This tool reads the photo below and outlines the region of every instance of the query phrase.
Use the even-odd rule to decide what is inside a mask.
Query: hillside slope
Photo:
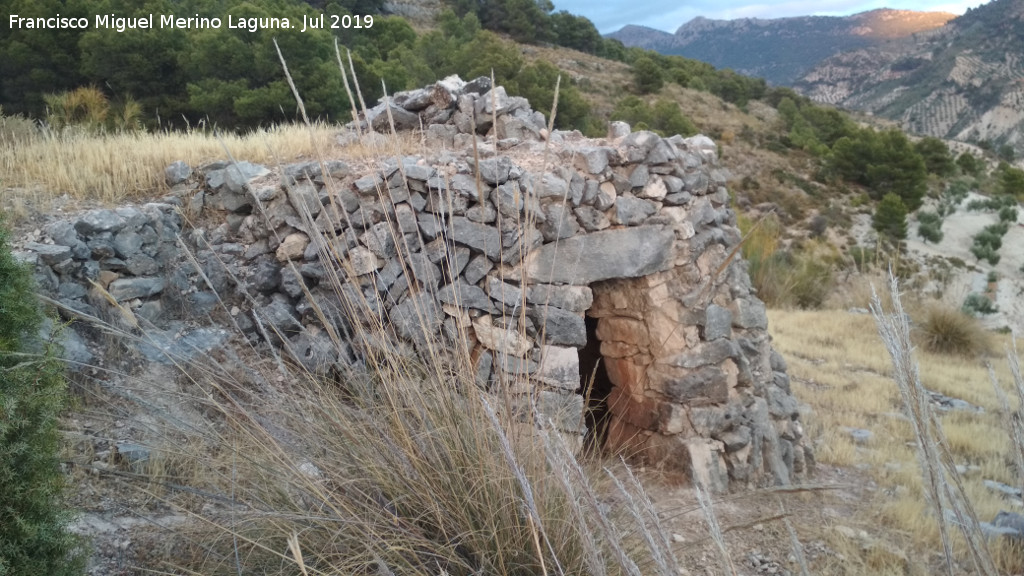
[[[821,61],[837,53],[883,45],[891,41],[942,26],[954,16],[950,13],[879,9],[844,17],[814,16],[772,19],[747,18],[731,20],[715,20],[699,17],[683,25],[673,34],[638,26],[627,26],[609,36],[629,46],[636,46],[704,61],[720,68],[730,68],[746,75],[762,77],[774,84],[786,85],[792,83]]]
[[[909,131],[957,140],[976,141],[986,140],[996,145],[1009,144],[1019,152],[1024,150],[1024,52],[1020,39],[1024,33],[1024,0],[993,0],[932,32],[896,42],[837,54],[815,67],[794,84],[795,89],[818,101],[866,111],[898,121]]]

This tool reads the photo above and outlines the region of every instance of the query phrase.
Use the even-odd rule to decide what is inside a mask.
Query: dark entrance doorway
[[[585,404],[584,409],[586,432],[584,439],[584,449],[588,451],[598,450],[604,447],[609,421],[608,399],[612,389],[612,383],[608,376],[600,349],[601,344],[597,336],[598,319],[587,316],[585,320],[587,332],[587,344],[579,351],[581,384],[577,392],[583,396]]]

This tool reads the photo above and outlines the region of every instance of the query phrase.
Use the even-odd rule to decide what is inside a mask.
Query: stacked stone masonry
[[[506,385],[565,433],[583,434],[579,349],[587,343],[586,317],[596,319],[601,355],[610,379],[608,448],[633,454],[651,464],[685,471],[712,490],[769,483],[786,484],[809,463],[783,358],[771,348],[764,305],[756,298],[738,248],[740,241],[714,142],[704,136],[664,138],[614,122],[607,139],[595,140],[573,133],[546,130],[544,116],[483,78],[468,83],[454,76],[427,88],[399,94],[371,110],[338,139],[342,142],[377,142],[391,128],[417,131],[430,155],[394,157],[357,170],[346,161],[304,162],[274,169],[245,162],[212,164],[194,169],[178,161],[165,170],[173,194],[157,204],[88,212],[70,220],[52,220],[22,255],[35,264],[42,288],[67,307],[64,314],[106,317],[97,284],[144,321],[168,330],[167,346],[214,346],[220,341],[209,329],[222,298],[232,322],[251,342],[274,346],[311,371],[358,365],[366,344],[352,339],[354,324],[381,320],[393,328],[395,340],[417,347],[439,334],[451,343],[468,333],[479,386],[498,393]],[[345,298],[369,304],[357,313],[343,304]],[[342,295],[330,288],[329,278],[340,278]]]

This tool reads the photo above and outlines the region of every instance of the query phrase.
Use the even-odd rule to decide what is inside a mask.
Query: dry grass
[[[224,158],[226,146],[237,159],[274,165],[312,156],[317,148],[328,149],[333,146],[336,129],[327,125],[317,125],[312,130],[296,125],[282,125],[245,134],[221,134],[219,138],[209,131],[147,133],[143,132],[125,132],[97,135],[71,129],[49,135],[37,135],[29,139],[0,142],[0,185],[3,189],[14,188],[37,189],[56,196],[67,194],[75,200],[96,200],[110,204],[141,197],[156,195],[166,189],[162,170],[174,161],[182,160],[193,166]]]
[[[809,405],[811,412],[804,417],[806,429],[815,443],[819,461],[827,465],[864,469],[879,485],[872,499],[859,505],[859,517],[848,520],[866,527],[873,538],[904,544],[907,557],[938,561],[934,554],[941,549],[938,524],[925,495],[913,439],[912,427],[904,414],[899,391],[892,378],[893,368],[870,315],[835,311],[770,311],[769,324],[776,348],[787,358],[795,396]],[[1020,511],[1002,496],[984,487],[984,479],[1018,485],[1020,476],[1013,463],[1010,439],[1003,421],[1000,401],[990,382],[984,362],[975,358],[916,350],[923,387],[985,408],[983,413],[961,412],[937,413],[953,464],[972,467],[962,477],[965,492],[980,521],[990,521],[999,510]],[[999,573],[1015,573],[1024,567],[1024,560],[1014,548],[1001,541],[990,543]],[[900,558],[876,558],[867,564],[870,573],[904,573]],[[1000,382],[1014,381],[1005,362],[994,362],[993,369]],[[963,539],[953,537],[952,544],[958,562],[968,561]],[[871,431],[869,440],[856,440],[848,430],[856,428]],[[927,560],[914,571],[940,568]],[[841,550],[842,542],[832,539],[829,543]],[[994,341],[1005,342],[1005,336],[991,335]]]

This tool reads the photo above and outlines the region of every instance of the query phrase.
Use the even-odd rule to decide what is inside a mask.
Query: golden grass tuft
[[[928,351],[939,354],[954,354],[970,358],[989,353],[991,348],[989,333],[982,328],[978,321],[959,310],[939,303],[931,303],[922,305],[922,309],[915,315],[915,335],[923,347]]]

